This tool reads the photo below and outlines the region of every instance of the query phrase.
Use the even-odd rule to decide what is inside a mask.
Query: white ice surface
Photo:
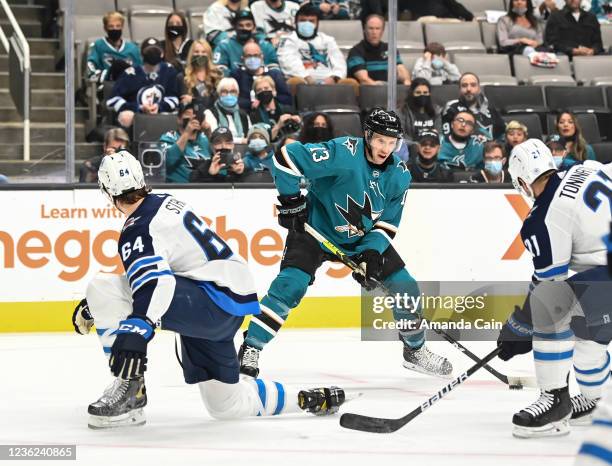
[[[161,465],[328,465],[422,466],[431,465],[510,466],[527,465],[552,466],[572,464],[585,428],[574,428],[569,437],[523,440],[511,436],[511,415],[538,397],[534,390],[510,391],[483,370],[395,434],[372,434],[346,430],[339,426],[339,415],[325,418],[306,415],[294,415],[223,422],[212,420],[206,412],[196,386],[186,385],[174,355],[174,338],[172,333],[160,332],[149,346],[147,422],[145,426],[94,432],[87,428],[87,405],[98,398],[111,379],[97,337],[72,334],[0,335],[0,444],[77,444],[77,461],[50,463],[55,464],[146,466]],[[344,406],[342,411],[395,418],[406,414],[444,385],[444,381],[415,374],[402,368],[401,346],[400,342],[361,342],[358,330],[283,330],[261,355],[262,377],[305,388],[335,384],[351,391],[362,391],[363,396]],[[531,356],[523,356],[506,363],[495,359],[493,366],[507,374],[530,374],[532,369]],[[432,348],[447,355],[454,364],[456,375],[473,363],[446,342],[431,342]],[[493,348],[494,342],[466,343],[477,354],[484,355]],[[41,462],[19,461],[19,465],[36,464]]]

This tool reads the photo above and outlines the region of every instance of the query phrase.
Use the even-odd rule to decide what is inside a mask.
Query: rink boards
[[[3,220],[0,232],[0,332],[49,331],[66,331],[72,328],[70,317],[74,304],[83,297],[88,281],[98,272],[123,273],[116,251],[116,241],[124,219],[96,189],[22,190],[0,190]],[[410,272],[417,280],[446,281],[470,280],[491,281],[528,281],[531,274],[531,261],[518,236],[522,220],[530,208],[522,197],[509,189],[417,189],[409,190],[399,232],[394,243],[404,259]],[[277,223],[275,216],[276,191],[272,189],[178,189],[156,189],[170,193],[189,204],[240,254],[247,259],[253,271],[260,297],[278,272],[286,233]],[[338,264],[326,263],[321,268],[303,303],[290,316],[287,326],[306,328],[359,327],[359,288],[350,277],[350,271]]]

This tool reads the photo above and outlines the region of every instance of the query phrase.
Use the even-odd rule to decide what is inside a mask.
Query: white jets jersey
[[[244,315],[251,313],[258,304],[253,278],[245,261],[238,255],[184,203],[167,194],[149,194],[135,212],[127,218],[119,239],[119,251],[132,292],[134,314],[145,315],[155,323],[168,309],[173,298],[175,287],[175,275],[194,280],[220,308],[231,314]]]
[[[291,33],[294,29],[294,21],[295,15],[300,7],[298,3],[287,1],[283,2],[281,9],[276,9],[269,6],[266,0],[259,0],[252,3],[251,7],[251,11],[255,19],[256,26],[264,31],[267,37],[274,37],[278,35],[285,35]]]
[[[576,165],[564,172],[557,173],[550,178],[543,193],[537,198],[520,232],[523,242],[532,255],[535,269],[534,277],[539,280],[565,280],[570,269],[579,272],[593,267],[606,265],[607,250],[601,238],[610,231],[612,203],[612,164],[603,165],[594,161],[588,161],[581,165]]]

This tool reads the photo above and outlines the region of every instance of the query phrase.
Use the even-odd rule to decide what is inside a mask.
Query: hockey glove
[[[497,341],[498,346],[502,346],[502,350],[499,354],[499,358],[505,361],[509,360],[516,355],[528,353],[532,350],[532,343],[533,329],[531,324],[520,319],[524,314],[520,307],[515,306],[515,310],[503,327]]]
[[[281,195],[277,197],[281,205],[277,205],[278,212],[278,220],[280,225],[289,230],[293,230],[304,234],[304,225],[308,220],[308,205],[305,197],[299,193],[294,195]]]
[[[72,317],[72,322],[76,332],[83,335],[88,334],[90,330],[94,324],[94,320],[89,310],[88,304],[86,299],[82,299],[75,308]]]
[[[146,355],[148,342],[154,337],[154,325],[149,319],[132,316],[128,316],[128,319],[120,322],[119,327],[113,334],[117,336],[111,348],[111,353],[109,364],[111,371],[115,377],[119,377],[126,380],[133,379],[142,376],[146,370],[146,366],[147,360]]]
[[[365,251],[352,258],[364,270],[365,275],[355,272],[352,273],[353,278],[364,288],[369,291],[376,289],[380,284],[382,280],[382,272],[384,260],[383,256],[377,250],[365,250]]]

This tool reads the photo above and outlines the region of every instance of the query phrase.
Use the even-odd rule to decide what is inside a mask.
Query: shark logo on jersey
[[[282,31],[289,32],[294,31],[294,27],[288,22],[284,21],[280,21],[271,16],[265,19],[270,29],[268,33],[274,33]]]
[[[365,191],[363,204],[360,204],[354,200],[351,196],[347,194],[347,205],[346,209],[336,204],[335,205],[338,211],[347,222],[346,225],[335,226],[335,230],[339,232],[348,232],[348,239],[357,236],[363,236],[365,233],[365,227],[363,223],[363,216],[374,222],[379,218],[383,211],[372,211],[372,204],[369,196]]]
[[[346,147],[354,157],[356,154],[358,143],[359,142],[357,138],[348,137],[344,142],[342,145]]]
[[[409,171],[409,170],[404,161],[400,160],[397,165],[396,167],[402,169],[402,173]]]

